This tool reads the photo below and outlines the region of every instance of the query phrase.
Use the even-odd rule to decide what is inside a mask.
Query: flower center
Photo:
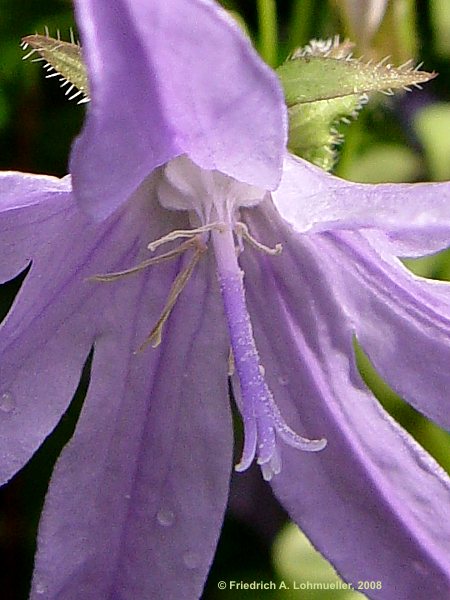
[[[244,446],[241,459],[235,470],[245,471],[256,458],[265,480],[269,480],[281,471],[281,457],[277,443],[279,439],[294,448],[305,451],[320,451],[326,446],[326,439],[311,440],[300,436],[289,427],[284,420],[265,379],[265,369],[261,364],[246,303],[244,284],[244,274],[238,263],[238,252],[243,250],[242,240],[249,242],[254,248],[272,255],[279,255],[282,249],[279,243],[272,250],[252,237],[246,225],[238,220],[239,207],[255,206],[265,198],[267,191],[237,181],[217,171],[204,171],[183,155],[171,161],[166,165],[158,187],[158,199],[166,209],[188,211],[194,229],[174,231],[148,245],[148,249],[152,252],[167,242],[172,242],[180,238],[188,238],[176,248],[146,260],[140,264],[124,271],[95,276],[96,281],[112,281],[177,256],[182,252],[193,251],[187,265],[177,276],[173,283],[165,306],[155,326],[139,350],[150,344],[154,347],[160,345],[163,328],[177,299],[191,276],[197,263],[207,249],[206,244],[210,237],[216,258],[217,274],[229,333],[232,357],[237,380],[234,386],[236,401],[244,423]]]
[[[185,210],[189,212],[193,226],[197,226],[198,222],[204,225],[215,222],[234,223],[238,207],[250,207],[259,204],[264,198],[267,192],[260,188],[239,182],[232,178],[217,171],[209,171],[201,169],[185,156],[180,156],[170,161],[164,168],[164,175],[159,184],[158,193],[159,200],[163,207],[173,210]]]
[[[240,207],[255,206],[265,198],[267,191],[237,181],[217,171],[203,171],[183,155],[167,164],[159,190],[159,198],[162,205],[168,209],[187,210],[206,227],[213,222],[221,224],[211,229],[211,235],[216,261],[218,278],[227,322],[235,368],[239,383],[235,394],[244,425],[244,446],[240,463],[235,467],[237,471],[246,471],[256,456],[264,478],[268,480],[281,471],[281,460],[276,438],[280,438],[288,445],[304,451],[318,451],[325,447],[326,439],[311,440],[298,435],[285,422],[267,384],[255,342],[250,318],[245,300],[244,275],[239,266],[235,241],[235,234],[249,240],[258,249],[274,254],[280,254],[281,245],[272,250],[251,238],[246,226],[238,221],[237,214]]]

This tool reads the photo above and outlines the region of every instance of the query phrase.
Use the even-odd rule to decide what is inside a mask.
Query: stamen
[[[162,340],[162,331],[180,294],[189,280],[197,264],[201,257],[206,251],[206,247],[202,246],[197,248],[188,264],[176,277],[171,287],[168,298],[159,319],[146,339],[136,352],[142,352],[150,343],[153,348],[158,347]]]
[[[197,244],[197,241],[189,240],[180,245],[176,248],[168,252],[155,257],[150,258],[143,261],[137,265],[128,269],[122,271],[96,275],[87,279],[91,281],[108,282],[114,281],[128,275],[137,273],[149,267],[172,259],[180,255],[193,246],[193,244]]]
[[[223,223],[217,222],[205,225],[198,228],[186,230],[174,230],[170,232],[166,235],[148,244],[147,248],[153,252],[160,246],[172,241],[174,241],[180,238],[192,238],[200,234],[214,230],[223,231],[225,227]]]
[[[198,262],[207,249],[206,245],[202,243],[199,233],[203,233],[206,228],[197,228],[188,232],[193,235],[186,236],[187,231],[180,230],[172,232],[153,243],[149,244],[148,248],[157,247],[166,241],[172,241],[168,238],[176,239],[180,237],[187,237],[191,238],[182,243],[176,248],[158,256],[147,259],[135,266],[121,271],[92,276],[87,280],[99,282],[111,282],[128,275],[137,273],[145,269],[150,266],[158,264],[174,258],[194,247],[195,251],[186,267],[179,273],[173,282],[166,303],[160,316],[157,322],[144,342],[134,354],[144,350],[150,343],[154,349],[161,343],[162,337],[162,331],[180,294],[189,280]],[[217,228],[219,224],[214,224],[208,229]]]
[[[235,226],[235,231],[243,238],[252,246],[256,249],[270,255],[280,255],[283,249],[281,244],[277,243],[273,249],[261,243],[253,237],[250,233],[248,228],[246,224],[242,222],[237,222]]]

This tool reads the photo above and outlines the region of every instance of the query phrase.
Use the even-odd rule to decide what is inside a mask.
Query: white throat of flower
[[[164,175],[158,189],[158,198],[164,208],[188,211],[191,216],[195,214],[203,226],[215,222],[231,224],[238,208],[255,206],[261,202],[266,194],[266,191],[254,186],[239,182],[232,178],[217,171],[210,171],[199,168],[187,156],[180,156],[169,162],[164,168]]]
[[[233,361],[239,387],[235,395],[243,419],[245,440],[241,459],[235,470],[245,471],[256,458],[261,468],[264,479],[269,480],[281,471],[281,457],[277,443],[279,438],[290,446],[303,451],[320,451],[326,446],[326,439],[308,439],[299,435],[286,424],[265,379],[265,370],[261,363],[255,342],[250,317],[247,309],[243,280],[245,275],[239,267],[237,251],[243,249],[242,243],[243,239],[259,250],[272,255],[280,254],[282,245],[277,245],[274,249],[268,248],[253,238],[245,225],[237,220],[239,208],[256,206],[265,198],[267,191],[239,182],[217,171],[202,170],[184,155],[171,161],[166,165],[158,187],[158,197],[162,206],[170,210],[188,210],[193,229],[170,232],[164,237],[149,244],[148,249],[152,252],[162,245],[180,238],[187,238],[176,249],[149,259],[140,264],[125,271],[96,276],[95,280],[110,281],[137,272],[149,266],[172,258],[186,251],[193,251],[190,260],[174,281],[165,306],[157,323],[140,350],[150,343],[154,348],[161,343],[162,330],[179,295],[189,279],[198,261],[207,249],[207,242],[211,239],[216,259],[217,273],[230,339]]]

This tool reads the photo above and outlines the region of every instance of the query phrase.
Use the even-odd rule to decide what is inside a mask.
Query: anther
[[[248,228],[246,224],[242,222],[237,222],[235,226],[235,232],[239,235],[252,246],[256,249],[270,255],[280,255],[282,251],[282,244],[277,243],[273,249],[261,243],[253,237],[250,233]]]
[[[137,265],[128,269],[122,271],[114,272],[92,276],[87,280],[101,282],[109,282],[114,281],[128,275],[137,273],[151,266],[173,259],[183,253],[194,245],[198,245],[197,240],[188,240],[180,245],[176,248],[168,252],[155,257],[150,258],[143,261]]]
[[[216,222],[209,224],[205,225],[198,228],[185,230],[174,230],[170,232],[166,235],[148,244],[147,248],[153,252],[160,246],[172,241],[174,241],[180,238],[194,238],[200,234],[208,232],[213,230],[224,231],[226,227],[223,223]]]
[[[199,260],[206,250],[205,246],[197,248],[186,267],[177,275],[172,285],[165,305],[159,319],[146,339],[135,353],[142,352],[150,343],[153,348],[158,347],[162,340],[162,331],[180,294],[188,282]]]

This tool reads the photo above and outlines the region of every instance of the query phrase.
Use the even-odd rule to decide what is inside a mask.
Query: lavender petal
[[[75,434],[60,458],[50,485],[40,529],[32,598],[38,600],[42,589],[49,600],[63,597],[67,600],[81,597],[85,600],[150,598],[155,599],[199,597],[214,553],[226,503],[232,459],[232,430],[227,395],[227,346],[218,294],[212,269],[202,262],[175,307],[159,348],[134,355],[134,351],[147,327],[148,298],[158,283],[154,278],[137,280],[119,291],[110,316],[121,325],[98,340],[94,355],[91,384]],[[131,309],[121,313],[128,303]]]
[[[105,218],[121,205],[151,171],[176,156],[185,153],[198,165],[207,169],[217,169],[242,181],[273,190],[280,180],[286,133],[286,123],[284,99],[278,79],[261,60],[237,26],[216,3],[200,0],[116,0],[114,6],[94,0],[76,0],[75,5],[90,82],[92,99],[84,129],[73,150],[71,161],[75,192],[81,205],[96,218]]]

